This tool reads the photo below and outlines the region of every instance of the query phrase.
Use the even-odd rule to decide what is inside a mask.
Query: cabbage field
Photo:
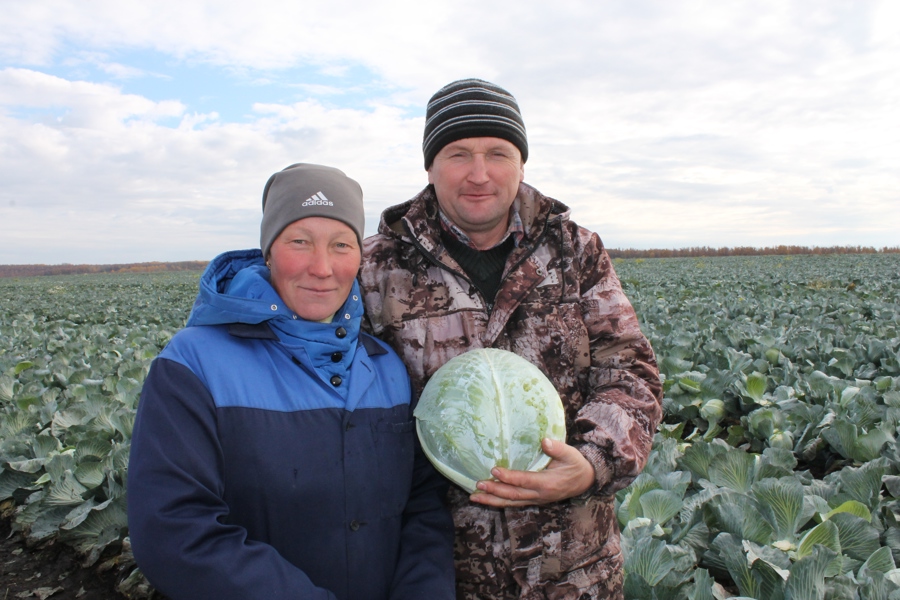
[[[626,557],[626,596],[633,598],[710,599],[730,595],[761,599],[900,599],[900,523],[900,454],[895,440],[900,416],[900,255],[873,255],[691,259],[618,263],[619,273],[656,351],[665,380],[664,418],[647,468],[631,486],[617,495]],[[727,590],[711,584],[725,582]]]
[[[131,432],[140,389],[153,358],[184,323],[196,293],[199,272],[77,275],[0,280],[0,506],[5,514],[13,513],[13,526],[25,532],[32,544],[56,538],[84,553],[84,564],[91,568],[119,571],[123,577],[120,591],[136,598],[148,596],[147,584],[135,569],[127,541],[125,486]]]
[[[900,254],[875,254],[865,255],[616,260],[616,268],[657,353],[665,382],[665,415],[646,471],[616,498],[626,555],[626,597],[694,600],[733,597],[767,599],[900,599],[900,454],[896,441],[900,415]],[[148,593],[130,557],[124,499],[129,439],[140,388],[151,360],[185,321],[195,294],[198,272],[0,279],[0,507],[33,542],[55,539],[78,548],[90,568],[118,569],[124,580],[120,589],[135,598]]]

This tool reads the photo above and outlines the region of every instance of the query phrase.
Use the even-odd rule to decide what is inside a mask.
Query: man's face
[[[446,145],[436,156],[428,172],[428,182],[434,185],[439,205],[446,216],[464,231],[480,249],[488,248],[500,241],[507,230],[509,210],[516,196],[519,184],[524,179],[524,167],[518,147],[503,139],[490,137],[479,137],[459,140]]]

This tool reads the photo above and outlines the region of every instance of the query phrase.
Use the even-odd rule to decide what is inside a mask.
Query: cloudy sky
[[[0,5],[0,265],[205,260],[226,249],[257,247],[261,192],[269,174],[297,161],[335,165],[362,183],[367,203],[367,234],[374,233],[380,211],[413,195],[427,182],[420,151],[425,104],[434,90],[455,79],[474,76],[497,82],[518,97],[528,131],[530,148],[525,181],[572,207],[574,220],[598,232],[609,248],[679,248],[688,246],[855,245],[900,246],[900,2],[855,0],[657,1],[620,0],[492,1],[257,0],[245,3],[198,0],[1,0]]]

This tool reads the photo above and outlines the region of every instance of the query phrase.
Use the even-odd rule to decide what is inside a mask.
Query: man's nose
[[[480,184],[486,183],[489,180],[486,160],[484,155],[480,154],[474,154],[472,161],[468,179],[473,183]]]

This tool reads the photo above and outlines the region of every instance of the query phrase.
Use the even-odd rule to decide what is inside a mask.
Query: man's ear
[[[433,184],[434,183],[432,175],[432,169],[430,168],[428,169],[427,170],[428,178],[428,182],[429,184]]]

